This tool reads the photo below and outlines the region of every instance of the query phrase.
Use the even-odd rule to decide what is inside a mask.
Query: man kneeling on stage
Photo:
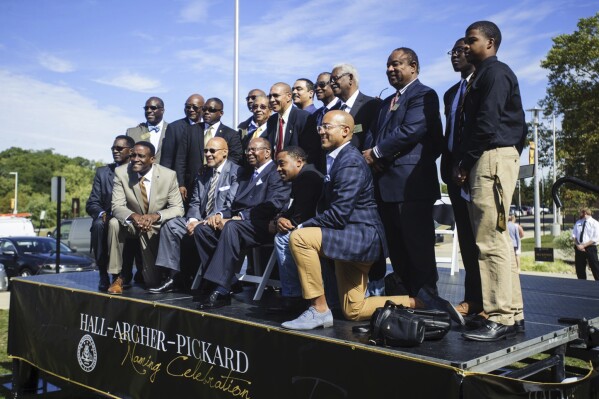
[[[331,111],[324,115],[322,124],[318,129],[323,149],[329,152],[327,156],[327,173],[322,195],[319,201],[316,216],[300,224],[290,237],[291,252],[297,264],[304,299],[310,300],[311,306],[295,320],[282,323],[283,328],[304,330],[333,326],[333,317],[326,301],[322,278],[319,256],[334,259],[339,296],[344,316],[351,320],[368,320],[377,307],[382,307],[387,300],[409,307],[415,307],[417,299],[406,296],[374,297],[365,298],[369,269],[382,253],[387,257],[387,252],[383,227],[376,208],[372,175],[359,150],[350,144],[354,128],[352,115],[342,111]]]

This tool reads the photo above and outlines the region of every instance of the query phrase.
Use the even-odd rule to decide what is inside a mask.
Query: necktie
[[[258,128],[258,126],[253,123],[250,123],[247,130],[247,135],[251,137]]]
[[[250,183],[253,183],[256,178],[258,177],[259,173],[257,169],[256,169],[253,174],[251,178]]]
[[[390,104],[389,112],[391,112],[393,109],[395,105],[399,99],[400,95],[400,91],[398,90],[395,95]]]
[[[264,123],[262,126],[258,127],[255,131],[252,136],[252,139],[260,137],[266,126]]]
[[[467,96],[469,92],[476,77],[476,70],[472,75],[466,86],[465,93],[461,98],[458,107],[458,127],[456,135],[458,139],[457,143],[461,143],[462,133],[463,129],[465,120],[464,103]],[[455,145],[455,138],[454,143]]]
[[[212,138],[213,138],[213,131],[214,127],[212,124],[206,131],[204,135],[204,148],[208,147],[207,146],[208,141]]]
[[[463,99],[466,91],[467,85],[466,81],[467,80],[463,79],[460,84],[459,88],[454,101],[452,105],[452,113],[451,118],[452,128],[450,132],[451,136],[449,137],[448,144],[448,148],[451,153],[454,148],[460,144],[461,140],[461,121],[460,123],[461,113],[460,104],[464,105],[463,104]]]
[[[142,196],[142,198],[144,211],[147,215],[149,208],[149,202],[145,185],[145,178],[143,175],[139,180],[139,185]]]
[[[579,238],[579,244],[582,244],[584,242],[583,239],[584,232],[586,225],[586,219],[583,223]]]
[[[148,130],[151,132],[159,132],[160,130],[159,126],[156,126],[148,125]]]
[[[214,173],[210,183],[210,185],[208,193],[206,209],[206,215],[210,215],[214,209],[215,199],[215,193],[217,184],[219,177],[220,172],[218,170],[214,170]]]
[[[277,144],[276,151],[277,153],[281,151],[283,149],[284,145],[284,121],[282,117],[279,117],[279,127],[278,131]]]
[[[343,103],[342,103],[339,110],[344,111],[349,113],[349,106],[347,104]]]

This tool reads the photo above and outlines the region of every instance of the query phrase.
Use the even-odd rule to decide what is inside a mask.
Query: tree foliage
[[[553,39],[554,44],[541,66],[549,71],[549,82],[546,96],[541,103],[546,115],[554,114],[563,116],[562,129],[558,134],[557,149],[557,158],[560,162],[561,174],[577,177],[597,185],[599,184],[599,163],[595,160],[599,154],[599,12],[596,15],[579,21],[577,30],[571,34],[562,34]]]

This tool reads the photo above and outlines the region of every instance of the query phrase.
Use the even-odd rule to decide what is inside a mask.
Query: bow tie
[[[160,127],[158,126],[154,126],[148,125],[148,129],[151,133],[153,131],[158,132],[160,131]]]

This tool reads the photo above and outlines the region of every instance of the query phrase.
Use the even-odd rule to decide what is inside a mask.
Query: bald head
[[[214,137],[208,141],[204,150],[206,161],[206,166],[213,168],[218,168],[226,159],[228,155],[228,147],[227,143],[223,138],[219,137]]]
[[[343,111],[335,110],[325,114],[318,132],[320,136],[322,148],[328,151],[331,151],[350,141],[353,135],[354,126],[354,122],[353,118],[350,114]]]
[[[195,123],[199,122],[201,118],[201,108],[205,102],[204,98],[199,94],[193,94],[186,100],[185,105],[184,112],[187,118],[188,118]]]
[[[288,108],[292,105],[292,96],[291,87],[287,84],[282,82],[278,82],[271,87],[270,92],[268,97],[270,106],[273,111],[283,115]]]
[[[271,159],[271,151],[270,142],[263,138],[258,137],[251,140],[246,151],[246,155],[248,164],[254,168],[259,168]]]

